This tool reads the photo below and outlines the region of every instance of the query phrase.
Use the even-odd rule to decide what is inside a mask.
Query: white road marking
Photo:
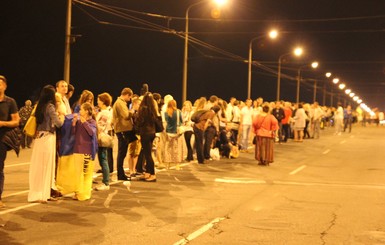
[[[217,182],[226,183],[246,184],[255,183],[260,184],[264,184],[267,182],[263,180],[247,179],[225,179],[217,178],[213,181]]]
[[[303,165],[298,168],[289,173],[291,175],[293,175],[299,172],[305,168],[306,168],[306,165]]]
[[[115,196],[117,194],[118,190],[116,190],[112,193],[109,193],[108,196],[105,201],[104,204],[105,207],[108,208],[110,207],[110,204],[112,200],[113,196]]]
[[[212,228],[215,224],[220,222],[226,218],[222,217],[221,218],[217,218],[213,220],[209,223],[203,226],[199,229],[189,235],[185,238],[173,244],[176,245],[183,245],[189,243],[189,242],[203,234],[205,232]]]
[[[25,190],[27,191],[23,191],[12,193],[7,195],[3,195],[3,197],[9,197],[19,195],[24,194],[29,192],[29,190]]]
[[[0,211],[0,215],[1,215],[12,212],[27,208],[35,206],[41,204],[39,203],[31,203],[26,205],[25,205],[10,209],[4,210],[5,211]]]
[[[29,162],[25,162],[23,163],[13,164],[9,165],[5,165],[4,168],[13,167],[21,166],[25,165],[29,165],[31,163]]]
[[[328,149],[326,150],[321,154],[326,154],[330,152],[332,150]]]

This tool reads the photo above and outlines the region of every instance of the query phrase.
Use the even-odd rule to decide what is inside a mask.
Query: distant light
[[[353,99],[355,101],[356,101],[360,98],[358,96],[354,96]]]
[[[296,49],[295,47],[294,54],[296,56],[301,56],[303,52],[303,49],[299,47],[297,47]]]
[[[331,77],[332,73],[328,72],[324,75],[328,78]]]
[[[333,81],[334,84],[336,84],[340,81],[339,80],[338,78],[334,78]]]
[[[345,92],[346,94],[350,94],[351,93],[351,89],[346,89]]]
[[[224,5],[229,1],[227,0],[214,0],[214,3],[220,6]]]
[[[357,102],[357,103],[361,104],[359,103],[362,103],[362,99],[358,99]]]
[[[345,88],[346,85],[344,84],[340,84],[339,87],[341,90]]]
[[[271,39],[275,39],[278,35],[278,31],[277,30],[273,30],[269,32],[269,36]]]
[[[313,62],[311,65],[313,69],[314,67],[314,69],[318,67],[319,63],[318,62]]]
[[[350,97],[354,97],[355,96],[355,92],[354,94],[353,92],[349,94]]]

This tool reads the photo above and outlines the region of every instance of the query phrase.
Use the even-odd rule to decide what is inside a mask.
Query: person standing
[[[275,137],[274,133],[278,128],[278,121],[273,115],[269,114],[269,109],[270,109],[268,105],[264,105],[260,114],[254,118],[253,123],[253,130],[256,136],[255,153],[255,158],[258,162],[259,165],[268,165],[273,162],[274,158],[274,145]]]
[[[314,102],[313,107],[313,136],[311,137],[315,138],[319,138],[320,130],[321,121],[324,114],[323,111],[319,105],[319,103],[318,102]]]
[[[17,105],[14,99],[5,95],[5,92],[7,88],[7,80],[4,76],[0,75],[0,208],[5,206],[2,200],[2,196],[4,185],[4,165],[7,153],[7,148],[3,141],[3,138],[5,134],[10,128],[14,128],[19,126],[20,117],[19,117]]]
[[[75,137],[75,142],[73,150],[74,156],[74,162],[77,167],[73,174],[78,183],[75,193],[74,199],[82,201],[87,200],[91,198],[92,182],[93,178],[94,160],[98,149],[97,136],[97,127],[94,115],[94,109],[92,103],[86,102],[80,105],[79,114],[75,114],[72,123],[72,133]]]
[[[98,95],[97,103],[100,110],[97,115],[96,120],[98,128],[98,132],[102,132],[112,136],[111,131],[112,133],[111,123],[112,125],[112,110],[107,109],[110,107],[112,100],[111,95],[106,92]],[[102,174],[103,178],[102,181],[104,183],[94,188],[99,191],[106,190],[110,189],[109,183],[110,171],[108,161],[108,149],[112,147],[99,145],[98,150],[98,157],[99,163],[102,169]]]
[[[191,118],[193,111],[192,105],[191,101],[187,100],[183,103],[182,113],[183,123],[183,125],[185,128],[184,136],[187,149],[187,157],[186,159],[188,162],[193,160],[193,151],[191,143],[191,140],[193,133],[192,123]]]
[[[35,144],[32,151],[29,174],[29,187],[28,202],[36,202],[45,203],[49,200],[56,200],[56,198],[51,196],[51,189],[56,189],[55,182],[55,169],[56,147],[56,129],[62,127],[64,120],[64,114],[58,114],[55,107],[55,87],[48,85],[42,89],[35,113],[37,125]]]
[[[281,105],[281,103],[282,102],[278,101],[275,103],[275,107],[272,111],[272,115],[277,119],[279,127],[277,131],[278,141],[281,142],[282,142],[282,121],[285,117],[285,113]]]
[[[142,148],[141,153],[144,157],[146,162],[146,172],[143,177],[145,182],[156,182],[156,177],[155,172],[154,161],[152,157],[152,152],[151,154],[152,149],[153,141],[155,137],[155,120],[160,120],[160,116],[158,112],[157,104],[153,98],[152,93],[146,93],[144,96],[139,108],[138,117],[136,121],[139,132]]]
[[[33,109],[31,100],[27,100],[26,102],[25,100],[25,106],[24,106],[19,110],[20,122],[20,127],[22,135],[21,140],[21,146],[24,150],[25,147],[30,148],[31,148],[32,138],[24,133],[23,130],[24,127],[31,114]]]
[[[296,115],[293,117],[294,121],[294,129],[293,127],[294,135],[294,141],[299,142],[303,142],[304,133],[304,129],[306,126],[306,119],[308,118],[304,109],[302,103],[299,103],[294,115]]]
[[[341,135],[343,125],[344,113],[342,106],[343,105],[339,102],[338,101],[338,106],[336,110],[334,115],[335,127],[335,135]]]
[[[117,168],[117,174],[118,180],[129,180],[125,173],[123,168],[124,160],[127,154],[129,144],[137,139],[134,132],[133,128],[133,124],[132,120],[133,112],[128,109],[127,103],[130,101],[133,94],[132,90],[129,88],[124,88],[121,92],[120,98],[118,97],[113,106],[113,119],[114,129],[118,139],[118,145]]]
[[[291,103],[289,102],[284,102],[284,112],[285,116],[282,120],[282,131],[284,136],[283,141],[283,142],[287,142],[288,138],[290,138],[290,133],[291,131],[290,126],[290,122],[292,115]]]
[[[245,105],[241,110],[240,124],[241,136],[241,151],[244,152],[248,152],[248,144],[250,131],[252,123],[253,109],[251,106],[252,105],[252,101],[251,99],[247,99]]]
[[[344,127],[343,132],[345,132],[348,127],[349,129],[349,134],[351,131],[353,119],[352,109],[350,105],[348,105],[346,109],[344,111]]]

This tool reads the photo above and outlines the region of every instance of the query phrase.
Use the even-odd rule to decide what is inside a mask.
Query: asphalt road
[[[23,150],[17,159],[14,153],[9,152],[5,170],[6,178],[3,200],[8,207],[0,210],[0,244],[206,244],[385,244],[385,131],[385,127],[370,126],[365,128],[356,125],[351,133],[345,133],[340,136],[333,135],[333,129],[324,129],[320,139],[308,139],[301,143],[290,142],[276,146],[275,162],[269,167],[257,166],[253,153],[242,153],[238,159],[225,159],[202,165],[187,163],[178,171],[174,169],[158,171],[156,184],[132,181],[129,188],[121,182],[114,182],[109,191],[93,192],[91,200],[82,202],[67,198],[46,204],[27,203],[30,149]]]

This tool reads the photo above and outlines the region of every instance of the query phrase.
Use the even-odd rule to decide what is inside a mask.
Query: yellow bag
[[[35,137],[37,126],[37,124],[35,114],[36,106],[35,106],[23,129],[23,133],[28,136],[33,137]]]

